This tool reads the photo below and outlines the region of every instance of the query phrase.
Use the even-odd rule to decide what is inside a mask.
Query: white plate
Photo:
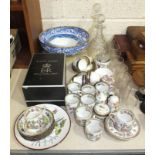
[[[15,127],[14,130],[15,136],[19,143],[26,147],[30,149],[38,150],[42,150],[50,148],[58,144],[65,139],[65,138],[69,132],[71,124],[70,118],[69,117],[67,113],[61,108],[55,105],[49,104],[41,104],[36,106],[43,107],[45,107],[46,108],[54,113],[54,118],[56,122],[56,124],[51,134],[43,139],[42,139],[38,141],[30,141],[23,138],[20,134],[17,128],[17,124],[21,114],[20,114],[15,123]]]
[[[119,131],[115,128],[112,120],[108,117],[107,117],[105,121],[105,127],[107,131],[108,132],[113,136],[116,138],[120,139],[121,140],[128,140],[135,137],[139,134],[140,130],[140,126],[137,120],[134,121],[132,126],[131,130],[127,132],[123,132]]]

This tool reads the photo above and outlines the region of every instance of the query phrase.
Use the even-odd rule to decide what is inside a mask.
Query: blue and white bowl
[[[79,52],[84,49],[88,46],[89,35],[88,32],[81,28],[77,27],[67,26],[62,26],[64,27],[59,27],[51,28],[43,32],[39,35],[39,39],[42,47],[43,49],[50,53],[63,53],[67,55],[68,56],[77,54]]]

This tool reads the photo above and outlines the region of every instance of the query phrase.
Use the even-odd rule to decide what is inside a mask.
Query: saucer
[[[51,104],[41,104],[36,106],[39,106],[37,107],[45,108],[49,110],[53,113],[55,121],[55,125],[53,131],[46,137],[40,140],[34,141],[28,140],[22,137],[18,130],[17,125],[18,127],[18,122],[21,117],[23,114],[23,112],[20,114],[15,123],[14,129],[14,133],[17,140],[20,144],[30,149],[38,150],[42,150],[47,149],[53,147],[58,144],[65,139],[65,138],[68,134],[70,129],[71,123],[70,119],[68,115],[63,109],[58,106]]]
[[[135,137],[139,134],[140,130],[140,126],[138,121],[136,120],[134,121],[132,127],[130,131],[126,132],[122,132],[117,130],[114,126],[113,121],[109,118],[111,117],[107,117],[105,120],[105,128],[107,131],[108,132],[113,136],[118,139],[123,140],[128,140]]]

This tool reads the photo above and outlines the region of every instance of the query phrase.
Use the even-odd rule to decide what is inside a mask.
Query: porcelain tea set
[[[120,108],[120,100],[119,96],[115,91],[114,84],[113,86],[114,80],[112,71],[103,65],[103,62],[99,63],[94,61],[87,56],[82,56],[81,58],[77,58],[72,64],[73,70],[78,72],[67,85],[68,94],[66,95],[65,100],[66,107],[69,114],[74,116],[77,124],[83,127],[87,138],[92,141],[95,141],[100,139],[103,133],[104,128],[105,126],[106,131],[115,137],[122,140],[126,140],[135,137],[139,132],[140,128],[138,123],[132,111],[125,109]],[[91,70],[87,70],[87,67],[92,64],[93,61],[96,67],[92,67]],[[84,67],[82,69],[82,63]]]

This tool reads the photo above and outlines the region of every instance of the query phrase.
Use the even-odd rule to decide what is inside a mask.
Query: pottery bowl
[[[50,53],[63,53],[68,56],[77,54],[79,52],[84,49],[88,46],[89,35],[88,32],[83,29],[78,27],[66,26],[61,26],[63,27],[59,27],[51,28],[47,30],[42,32],[39,36],[39,40],[41,45],[44,50]]]

